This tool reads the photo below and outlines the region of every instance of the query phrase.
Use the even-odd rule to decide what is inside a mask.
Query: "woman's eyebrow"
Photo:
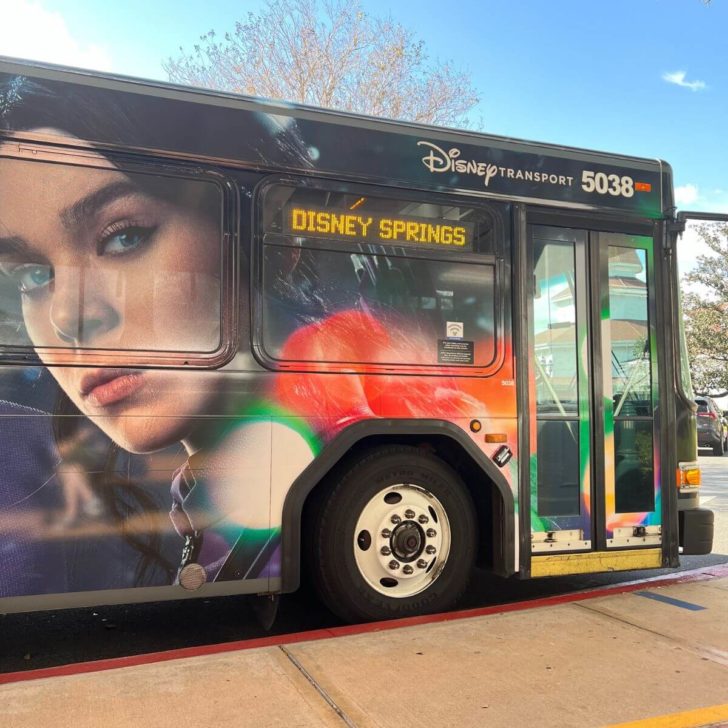
[[[0,237],[0,256],[18,254],[28,255],[30,251],[29,247],[25,241],[21,238],[16,236],[12,236],[8,237]]]
[[[88,220],[99,212],[103,207],[116,200],[139,192],[138,188],[129,181],[118,181],[109,184],[91,193],[60,212],[60,219],[65,228],[77,228],[85,224]]]

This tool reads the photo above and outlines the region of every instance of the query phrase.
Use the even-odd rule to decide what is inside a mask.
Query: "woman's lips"
[[[93,405],[102,407],[117,403],[132,395],[143,386],[143,372],[133,371],[122,369],[107,369],[103,370],[96,370],[83,376],[80,385],[80,395],[88,402]]]

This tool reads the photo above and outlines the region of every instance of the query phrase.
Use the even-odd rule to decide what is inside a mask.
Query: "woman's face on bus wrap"
[[[217,349],[219,337],[220,265],[220,225],[209,183],[121,173],[98,156],[104,167],[85,167],[0,158],[0,267],[19,289],[25,327],[32,342],[47,363],[80,362],[80,349],[203,352]],[[50,371],[77,407],[122,447],[135,452],[152,451],[189,437],[197,415],[207,414],[216,395],[210,383],[220,378],[190,375],[181,371],[51,366]],[[65,347],[50,354],[49,347]]]

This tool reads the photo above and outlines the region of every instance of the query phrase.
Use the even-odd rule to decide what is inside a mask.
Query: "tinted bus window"
[[[210,353],[219,349],[221,342],[222,201],[220,188],[212,181],[129,172],[112,165],[104,168],[1,158],[0,167],[0,348],[33,346],[45,361],[57,361],[55,350],[133,351]]]
[[[456,206],[277,185],[266,192],[264,208],[264,241],[262,257],[262,324],[264,353],[273,360],[345,364],[486,368],[495,361],[497,308],[495,251],[498,233],[496,218],[486,210]],[[328,340],[320,338],[318,346],[298,347],[292,333],[303,326],[320,327],[324,321]]]

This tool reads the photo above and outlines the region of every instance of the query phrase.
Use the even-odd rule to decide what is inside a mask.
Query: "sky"
[[[673,168],[680,209],[728,212],[728,145],[723,136],[728,116],[728,0],[624,0],[524,0],[509,2],[502,0],[360,0],[364,10],[374,15],[388,15],[408,28],[425,43],[431,61],[450,61],[470,74],[481,98],[472,115],[487,133],[666,160]],[[179,47],[191,50],[201,34],[214,29],[220,35],[233,28],[236,20],[265,6],[265,0],[131,0],[115,3],[104,0],[0,0],[0,55],[34,59],[152,79],[167,80],[161,61],[179,53]],[[681,269],[690,269],[700,248],[689,233],[680,248]]]

